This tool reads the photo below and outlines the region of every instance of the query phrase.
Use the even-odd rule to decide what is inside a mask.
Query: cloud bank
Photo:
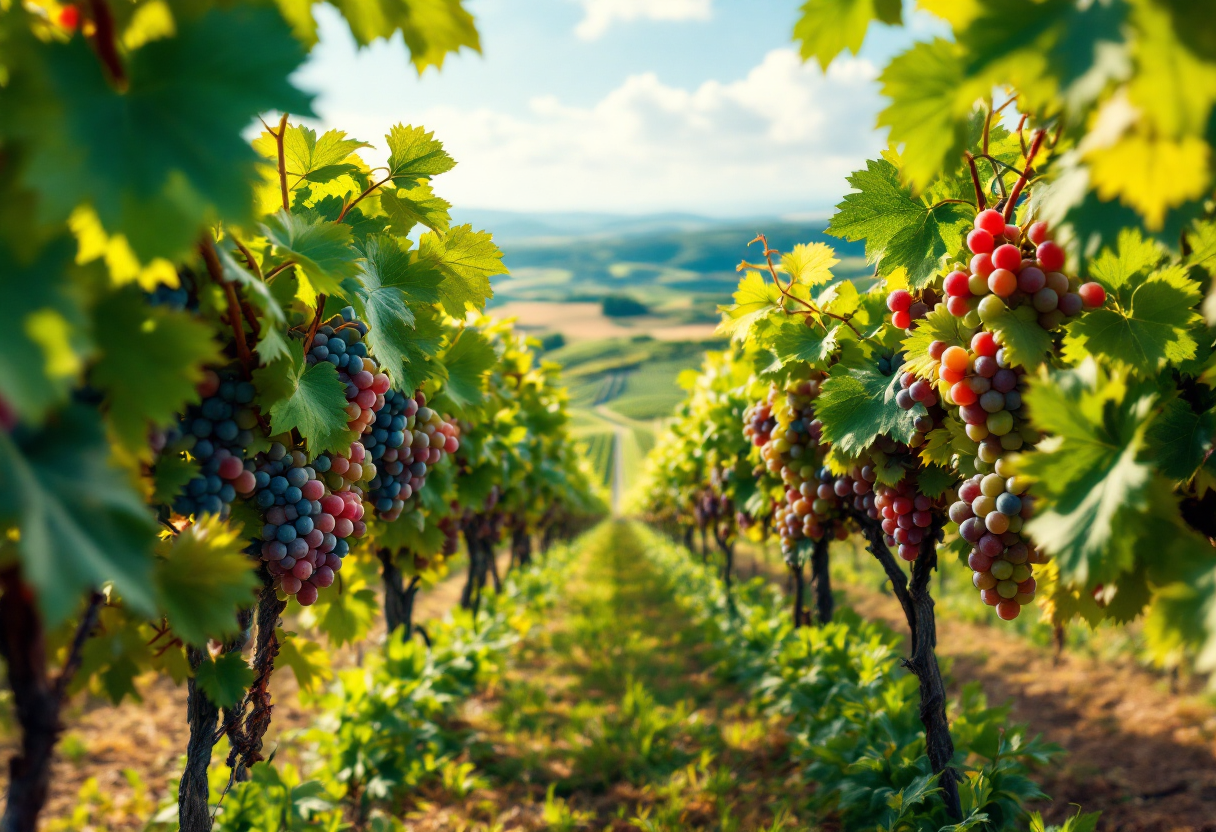
[[[575,34],[583,40],[595,40],[604,35],[615,23],[622,22],[626,23],[641,20],[668,21],[709,20],[712,15],[711,0],[581,0],[585,16],[575,28]]]

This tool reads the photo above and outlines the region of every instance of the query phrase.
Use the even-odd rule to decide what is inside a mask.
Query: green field
[[[545,354],[545,358],[562,364],[571,395],[573,434],[587,446],[589,458],[605,486],[611,484],[615,440],[621,442],[624,467],[624,493],[637,483],[645,455],[654,447],[656,427],[671,414],[685,395],[676,382],[682,370],[700,367],[705,350],[723,348],[723,342],[670,342],[643,337],[580,342]]]

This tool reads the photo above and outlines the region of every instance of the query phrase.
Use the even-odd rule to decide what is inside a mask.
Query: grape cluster
[[[785,498],[776,505],[773,518],[787,560],[793,557],[802,540],[817,540],[833,535],[842,538],[847,535],[843,522],[843,497],[854,492],[852,482],[846,476],[838,481],[821,463],[819,448],[822,440],[822,423],[815,418],[814,401],[820,390],[821,374],[813,373],[811,378],[792,382],[783,393],[775,387],[770,390],[767,400],[752,406],[745,414],[744,434],[761,449],[761,456],[768,471],[780,477],[785,489]]]
[[[933,521],[933,500],[926,495],[918,493],[910,478],[905,476],[896,486],[878,484],[875,488],[874,504],[882,518],[882,527],[888,547],[898,547],[897,552],[902,559],[910,562],[916,560],[920,551],[920,546]]]
[[[1006,621],[1016,618],[1024,606],[1034,601],[1036,588],[1032,565],[1046,562],[1047,558],[1020,535],[1024,519],[1033,514],[1033,500],[1026,492],[1027,482],[1012,473],[1006,460],[999,459],[994,473],[975,476],[963,482],[958,491],[959,500],[950,507],[950,518],[959,525],[960,536],[974,547],[968,558],[968,564],[973,571],[973,582],[987,605],[996,607],[997,614]]]
[[[257,487],[253,502],[264,511],[260,554],[281,590],[307,606],[315,602],[319,590],[331,585],[349,548],[348,539],[361,536],[366,530],[362,520],[363,508],[356,492],[349,490],[334,494],[323,478],[331,458],[325,454],[309,465],[303,450],[288,451],[282,443],[272,443],[269,449],[258,456],[254,475]]]
[[[961,266],[946,276],[944,283],[948,310],[971,328],[992,320],[1006,309],[1031,304],[1038,314],[1039,325],[1048,330],[1055,330],[1065,319],[1078,315],[1084,308],[1094,308],[1105,304],[1105,289],[1098,283],[1083,283],[1077,278],[1064,275],[1065,252],[1050,236],[1049,228],[1043,221],[1029,225],[1024,237],[1019,226],[1006,224],[1000,212],[989,209],[977,214],[974,230],[968,234],[967,244],[973,255],[965,271]]]
[[[382,450],[377,475],[370,481],[368,498],[382,519],[391,521],[399,517],[410,499],[424,487],[429,470],[441,461],[445,454],[455,453],[460,447],[458,426],[453,422],[444,420],[438,412],[426,406],[426,397],[421,391],[410,397],[391,390],[385,397],[385,406],[377,413],[375,425],[371,432],[375,450]],[[400,442],[394,448],[391,441],[381,443],[377,438],[382,430],[386,432],[388,440],[396,441],[397,424],[402,425]]]
[[[178,286],[172,287],[165,284],[158,284],[152,292],[144,294],[150,305],[169,308],[178,311],[183,311],[189,309],[197,309],[198,303],[194,291],[194,280],[190,273],[184,270],[178,272]]]
[[[245,461],[245,450],[253,441],[252,429],[257,425],[257,416],[251,405],[256,392],[253,385],[230,374],[220,375],[209,369],[197,389],[202,399],[199,404],[190,406],[175,425],[155,439],[154,449],[162,448],[170,452],[187,453],[200,463],[200,470],[185,486],[182,492],[173,502],[173,510],[181,516],[209,513],[226,517],[234,499],[251,494],[255,486],[252,462]]]
[[[376,411],[384,406],[384,397],[391,385],[387,375],[379,371],[379,366],[368,354],[367,346],[362,340],[368,330],[367,325],[356,319],[354,308],[349,306],[341,310],[339,317],[319,328],[315,335],[306,360],[309,365],[328,360],[338,371],[338,378],[346,387],[348,427],[359,436],[370,431],[376,416]]]
[[[925,317],[929,311],[929,307],[925,302],[915,299],[907,290],[898,289],[891,292],[887,298],[887,305],[892,314],[891,323],[896,327],[902,329],[909,329],[914,321]]]

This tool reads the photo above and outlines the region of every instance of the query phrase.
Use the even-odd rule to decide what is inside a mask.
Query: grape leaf
[[[976,100],[988,93],[991,85],[968,78],[964,71],[964,54],[958,45],[941,37],[917,43],[889,63],[880,77],[882,92],[891,102],[878,117],[879,126],[889,128],[889,141],[894,145],[903,145],[901,171],[904,180],[917,192],[924,189],[945,170],[953,168],[963,152],[968,131],[968,117]]]
[[[292,340],[288,357],[253,372],[253,381],[259,392],[258,402],[263,412],[269,414],[272,435],[298,430],[313,457],[327,451],[342,451],[348,447],[354,436],[347,425],[345,388],[332,364],[324,361],[306,365],[302,341]]]
[[[275,9],[245,5],[210,9],[198,15],[175,16],[176,36],[153,40],[124,56],[128,81],[122,92],[109,83],[86,37],[38,45],[36,52],[41,65],[13,73],[9,84],[0,89],[0,133],[19,141],[28,158],[20,177],[39,193],[39,214],[44,221],[62,221],[81,203],[91,204],[109,234],[123,234],[140,261],[177,257],[193,246],[204,223],[217,216],[239,224],[252,219],[252,190],[258,156],[240,135],[261,112],[276,110],[311,116],[310,97],[293,87],[288,79],[304,60],[304,52]]]
[[[436,313],[429,307],[419,307],[415,313],[415,321],[412,337],[402,344],[403,350],[403,362],[400,369],[400,376],[393,381],[397,389],[410,394],[430,378],[442,379],[446,378],[446,369],[443,363],[435,359],[442,345],[445,333],[443,325]]]
[[[254,672],[239,652],[224,653],[214,660],[204,659],[195,671],[195,683],[213,704],[225,708],[232,707],[242,700],[248,687],[253,683],[255,676]]]
[[[197,461],[187,459],[179,453],[168,453],[157,459],[153,470],[154,484],[152,502],[169,506],[181,493],[182,488],[199,472],[200,466]]]
[[[299,125],[289,125],[284,136],[284,149],[285,167],[289,178],[289,188],[295,188],[307,181],[315,183],[330,181],[337,176],[349,172],[353,165],[344,164],[349,156],[358,150],[373,145],[356,139],[348,139],[343,131],[329,130],[318,140],[315,131]],[[296,177],[295,183],[290,181],[290,177]]]
[[[731,306],[718,307],[723,317],[717,329],[717,334],[728,335],[736,342],[745,342],[751,337],[753,328],[778,308],[782,298],[779,289],[755,271],[748,271],[740,282],[733,296],[735,303]]]
[[[364,47],[378,39],[390,39],[399,30],[410,53],[411,61],[419,74],[429,66],[441,68],[447,54],[467,46],[480,53],[480,42],[473,18],[463,7],[462,0],[331,0],[346,20],[357,43]]]
[[[985,0],[979,13],[964,30],[958,30],[958,41],[966,48],[965,72],[968,79],[983,79],[1016,88],[1026,99],[1026,111],[1033,111],[1045,103],[1055,104],[1054,98],[1063,97],[1073,107],[1084,106],[1102,93],[1108,82],[1125,77],[1128,59],[1125,30],[1129,4],[1122,0],[1079,3],[1074,0],[1046,0],[1028,6],[1020,0]]]
[[[7,319],[16,326],[6,334],[5,361],[0,361],[0,395],[5,403],[24,420],[35,424],[41,422],[49,408],[65,399],[93,348],[87,334],[87,318],[65,280],[47,277],[65,275],[70,268],[72,253],[70,239],[62,238],[44,248],[33,262],[24,262],[0,241],[0,305]]]
[[[855,242],[864,239],[868,262],[877,263],[880,275],[890,275],[900,269],[905,270],[910,288],[921,289],[930,282],[949,257],[962,247],[965,233],[970,227],[975,209],[955,203],[934,204],[925,196],[917,196],[900,182],[899,168],[886,158],[867,161],[867,170],[854,172],[847,180],[856,192],[846,195],[831,219],[827,233]]]
[[[256,346],[259,361],[263,366],[288,356],[288,343],[283,333],[286,315],[275,289],[283,291],[289,286],[299,286],[293,275],[286,273],[279,275],[271,285],[251,274],[236,259],[236,255],[224,248],[216,247],[217,253],[225,280],[235,283],[242,291],[261,311],[261,337]],[[297,288],[292,288],[287,296],[294,297]]]
[[[147,442],[149,425],[159,428],[171,425],[186,404],[198,400],[196,385],[201,382],[207,365],[222,363],[219,347],[213,339],[210,327],[189,313],[147,305],[138,289],[131,288],[106,295],[94,310],[94,333],[102,354],[93,369],[91,380],[107,397],[109,419],[117,436],[133,454],[149,454]]]
[[[163,544],[163,556],[156,564],[154,578],[162,608],[175,634],[188,644],[203,647],[211,638],[220,639],[239,631],[236,615],[237,607],[248,606],[255,601],[255,588],[260,584],[254,573],[254,561],[242,551],[245,545],[240,526],[233,526],[213,515],[205,515],[175,537]]]
[[[1207,164],[1211,149],[1207,141],[1195,136],[1185,136],[1177,139],[1132,133],[1124,136],[1112,144],[1095,148],[1084,156],[1089,165],[1094,190],[1101,199],[1118,201],[1139,213],[1148,229],[1159,232],[1165,225],[1168,212],[1203,197],[1208,191]]]
[[[1134,285],[1129,283],[1119,286],[1104,307],[1090,311],[1069,324],[1064,353],[1066,360],[1077,361],[1089,354],[1105,357],[1116,367],[1123,367],[1140,376],[1154,375],[1168,364],[1175,364],[1195,356],[1197,343],[1189,330],[1202,319],[1194,309],[1202,299],[1199,286],[1182,266],[1172,266],[1161,270]]]
[[[801,15],[794,27],[794,39],[800,42],[800,53],[804,61],[814,57],[825,72],[835,56],[846,50],[854,54],[859,52],[871,20],[891,25],[899,25],[902,21],[900,0],[807,0],[801,8]]]
[[[83,405],[72,405],[60,412],[38,432],[0,433],[0,523],[20,531],[17,547],[25,580],[35,588],[40,608],[52,628],[72,614],[82,593],[111,580],[127,605],[149,617],[155,610],[151,583],[152,549],[157,528],[141,496],[133,490],[125,474],[110,465],[110,448],[98,412]]]
[[[333,645],[353,644],[364,639],[379,615],[379,607],[375,592],[366,586],[361,579],[355,579],[339,592],[324,593],[315,605],[318,630],[325,634]]]
[[[945,428],[936,428],[927,434],[924,442],[919,449],[919,457],[925,464],[948,467],[955,453],[952,440],[952,436],[949,430]]]
[[[486,378],[498,359],[494,347],[486,337],[474,329],[464,328],[457,336],[456,340],[445,352],[441,359],[447,370],[447,380],[444,386],[444,395],[459,409],[479,406],[485,401]]]
[[[776,355],[776,369],[780,369],[795,361],[806,362],[811,369],[820,370],[826,369],[838,346],[837,337],[842,325],[835,323],[825,330],[822,325],[808,326],[801,317],[782,317],[765,338],[765,343]]]
[[[412,305],[432,304],[439,300],[439,286],[443,279],[441,274],[425,265],[413,262],[409,254],[391,237],[378,235],[367,239],[360,252],[362,258],[355,297],[355,305],[360,318],[370,327],[366,340],[381,365],[396,383],[407,376],[406,367],[419,348],[414,342],[416,335],[416,320]]]
[[[489,279],[494,276],[508,273],[502,262],[502,252],[494,243],[488,232],[473,232],[471,225],[460,225],[442,235],[432,232],[425,233],[419,241],[418,260],[440,272],[444,278],[439,287],[440,301],[447,312],[454,317],[462,318],[470,307],[480,310],[493,295]]]
[[[954,486],[958,479],[957,475],[945,467],[940,467],[936,465],[928,465],[919,471],[916,478],[917,488],[919,492],[933,499],[938,498],[950,488]]]
[[[1155,417],[1148,429],[1147,439],[1152,459],[1163,474],[1170,479],[1181,482],[1188,482],[1203,464],[1213,447],[1213,439],[1216,435],[1216,411],[1209,409],[1197,414],[1184,399],[1174,398],[1167,402],[1159,415]]]
[[[824,383],[816,404],[816,414],[823,423],[823,440],[839,448],[845,455],[855,457],[863,451],[880,435],[886,435],[899,442],[907,442],[915,431],[914,418],[925,414],[924,406],[918,403],[912,410],[903,411],[893,401],[899,388],[897,375],[885,376],[860,356],[850,355],[834,366],[830,376]]]
[[[390,152],[388,163],[390,175],[394,180],[401,179],[413,180],[426,179],[451,170],[457,164],[445,151],[441,142],[434,139],[434,132],[428,132],[422,127],[404,126],[399,124],[394,126],[386,138]]]
[[[830,282],[833,278],[831,268],[840,262],[835,256],[834,250],[825,243],[796,244],[792,251],[781,256],[781,264],[792,282],[807,286],[814,286]]]
[[[825,312],[843,317],[850,317],[861,307],[861,296],[853,282],[849,280],[841,280],[823,289],[814,299],[815,305]]]
[[[1027,532],[1059,561],[1060,574],[1066,583],[1084,586],[1110,581],[1134,566],[1136,540],[1153,508],[1151,490],[1160,486],[1149,463],[1142,460],[1148,421],[1156,396],[1147,385],[1128,388],[1122,380],[1105,376],[1091,358],[1076,369],[1033,380],[1025,396],[1034,426],[1049,434],[1034,453],[1026,454],[1019,469],[1036,481],[1034,493],[1044,498],[1036,516],[1027,523]]]
[[[1148,648],[1159,662],[1176,659],[1181,648],[1189,647],[1197,654],[1193,665],[1202,672],[1210,673],[1216,669],[1216,566],[1211,555],[1211,548],[1192,536],[1188,542],[1192,553],[1189,561],[1192,571],[1182,579],[1159,587],[1144,623],[1144,632]]]
[[[1135,4],[1132,16],[1135,26],[1134,55],[1136,70],[1128,83],[1128,97],[1149,127],[1149,133],[1177,139],[1187,135],[1203,135],[1207,129],[1212,106],[1216,101],[1216,71],[1211,54],[1201,57],[1185,42],[1187,31],[1193,27],[1202,27],[1201,21],[1210,15],[1198,13],[1195,19],[1180,27],[1171,21],[1169,12],[1159,4]],[[1191,179],[1197,178],[1192,170]]]
[[[341,298],[344,293],[340,281],[357,273],[356,251],[351,246],[351,229],[345,224],[326,221],[313,214],[293,214],[281,210],[260,227],[280,257],[297,264],[299,282],[297,296],[308,308],[315,308],[318,293]]]
[[[409,234],[417,224],[422,224],[433,231],[445,233],[450,229],[450,203],[434,194],[429,184],[422,183],[410,189],[397,188],[393,189],[384,188],[380,192],[381,206],[389,217],[390,227],[394,234],[403,237]]]
[[[985,322],[986,329],[999,335],[1000,342],[1011,364],[1018,365],[1031,369],[1036,367],[1052,352],[1053,342],[1051,334],[1038,323],[1038,314],[1032,306],[1024,304],[1016,309],[1005,308]]]
[[[281,629],[277,631],[279,647],[276,665],[291,668],[301,689],[310,692],[316,690],[319,685],[332,679],[333,673],[328,653],[323,646],[313,641],[292,636],[291,637]]]

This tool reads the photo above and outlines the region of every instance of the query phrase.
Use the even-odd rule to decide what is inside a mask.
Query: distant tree
[[[605,296],[602,301],[602,307],[603,315],[607,317],[626,317],[646,314],[650,311],[646,305],[629,296],[616,294]]]
[[[546,352],[562,348],[567,344],[563,334],[559,332],[552,332],[541,337],[540,342],[542,351]]]

